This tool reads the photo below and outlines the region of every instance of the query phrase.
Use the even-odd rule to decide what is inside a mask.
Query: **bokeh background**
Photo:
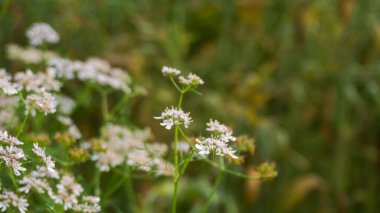
[[[190,111],[195,122],[189,133],[200,134],[209,118],[215,118],[234,127],[236,134],[246,134],[256,139],[256,153],[244,163],[244,171],[249,173],[253,163],[264,161],[275,161],[280,175],[272,181],[262,183],[227,177],[223,180],[222,189],[216,199],[219,204],[213,207],[213,212],[380,212],[380,0],[222,0],[218,1],[208,0],[173,1],[165,0],[1,0],[0,23],[0,65],[11,70],[17,69],[6,57],[5,46],[11,42],[27,46],[25,31],[33,22],[48,22],[61,34],[60,44],[51,48],[69,58],[87,59],[90,55],[104,58],[114,65],[128,70],[137,85],[146,88],[146,95],[135,98],[129,105],[131,122],[152,128],[156,140],[170,143],[170,134],[163,130],[152,117],[159,114],[165,107],[173,105],[177,99],[177,93],[159,71],[163,65],[177,67],[185,72],[194,72],[205,80],[205,85],[199,89],[204,95],[200,97],[195,95],[188,96],[184,103],[186,111]],[[186,213],[197,195],[192,188],[181,193],[182,211]],[[207,187],[207,175],[192,186]],[[202,177],[201,169],[210,170],[205,166],[191,169],[194,174]],[[144,188],[144,183],[140,183],[140,188]]]

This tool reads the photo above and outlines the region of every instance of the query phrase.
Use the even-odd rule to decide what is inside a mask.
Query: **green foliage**
[[[268,184],[253,184],[249,181],[231,176],[221,180],[223,194],[219,194],[209,208],[214,212],[281,212],[285,210],[293,212],[321,211],[334,212],[378,212],[380,208],[378,197],[380,190],[380,152],[378,124],[380,120],[380,56],[380,2],[371,0],[318,0],[314,1],[254,0],[219,1],[199,0],[194,1],[142,0],[136,1],[114,0],[5,0],[0,2],[0,63],[16,72],[21,68],[6,59],[5,44],[13,43],[26,44],[25,29],[35,22],[48,22],[61,34],[61,45],[53,49],[70,57],[84,59],[91,54],[105,58],[113,65],[122,67],[129,71],[135,80],[149,92],[129,103],[133,112],[125,110],[118,119],[129,117],[140,124],[152,127],[158,141],[172,141],[170,133],[162,132],[159,124],[151,118],[176,100],[175,90],[169,90],[170,82],[162,80],[160,70],[163,65],[169,65],[201,75],[207,85],[201,92],[208,98],[190,97],[186,100],[187,111],[192,111],[193,120],[207,122],[208,114],[234,125],[237,133],[247,132],[256,139],[256,151],[254,157],[247,155],[243,165],[247,173],[252,170],[251,163],[268,159],[275,161],[280,175]],[[202,187],[211,189],[203,172],[206,166],[201,163],[197,168],[189,167],[189,173],[200,178],[198,182],[184,182],[186,189],[180,194],[182,206],[178,208],[200,211],[195,194],[202,194],[201,199],[206,199],[207,194]],[[151,205],[158,205],[156,209],[148,205],[145,209],[168,211],[159,205],[163,199],[167,203],[171,193],[167,182],[163,180],[155,192],[142,202]],[[86,125],[84,135],[92,135],[101,122],[93,116],[99,109],[83,112],[79,109],[74,116],[87,118],[79,121],[81,127]],[[109,205],[108,211],[126,211],[118,208],[124,203],[123,199],[115,199]],[[198,134],[205,127],[193,126],[189,131]],[[110,105],[116,104],[120,97],[110,96]],[[143,190],[149,185],[148,181],[137,186]],[[89,105],[97,100],[82,98]],[[117,197],[121,197],[126,193],[119,189]],[[86,98],[91,94],[81,93]]]

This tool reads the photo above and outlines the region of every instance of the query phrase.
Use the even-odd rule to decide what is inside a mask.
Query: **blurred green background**
[[[186,111],[190,111],[195,122],[190,132],[196,135],[200,134],[209,118],[215,118],[234,127],[236,134],[245,133],[256,138],[257,151],[254,157],[245,160],[245,172],[250,172],[252,163],[267,160],[277,162],[279,176],[272,181],[261,183],[226,176],[222,189],[224,194],[214,212],[380,212],[380,13],[380,1],[374,0],[223,0],[219,1],[205,0],[178,1],[160,0],[1,0],[0,49],[0,66],[13,68],[5,53],[5,44],[16,43],[27,46],[25,31],[33,22],[47,22],[61,34],[61,43],[51,48],[71,59],[85,59],[92,56],[106,58],[112,65],[126,68],[138,85],[145,87],[147,94],[134,100],[132,104],[132,118],[141,126],[151,126],[157,140],[170,142],[170,133],[163,130],[152,117],[176,102],[177,96],[169,81],[162,76],[160,70],[163,65],[176,67],[186,72],[194,72],[205,80],[205,85],[199,89],[204,95],[200,97],[195,95],[188,96],[184,103]]]

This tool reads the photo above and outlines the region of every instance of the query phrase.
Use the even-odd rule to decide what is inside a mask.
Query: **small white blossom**
[[[41,93],[35,94],[31,94],[26,97],[26,101],[27,107],[30,111],[31,109],[32,114],[35,114],[35,111],[33,110],[37,110],[42,112],[46,115],[48,114],[55,113],[56,112],[57,104],[55,97],[50,93],[43,91]]]
[[[17,94],[20,89],[21,89],[19,85],[11,82],[11,76],[4,70],[6,69],[0,69],[0,87],[6,95],[12,95]]]
[[[38,143],[35,143],[33,144],[34,148],[32,150],[36,155],[40,157],[45,164],[49,172],[54,173],[55,171],[55,163],[52,159],[51,156],[47,156],[44,149],[40,147],[39,147]]]
[[[7,51],[8,57],[9,59],[19,61],[28,64],[38,64],[44,61],[45,60],[53,59],[58,57],[56,54],[50,51],[44,51],[31,47],[23,48],[19,46],[14,44],[11,44],[7,46]]]
[[[181,72],[180,70],[173,68],[165,66],[163,66],[162,70],[162,74],[165,76],[176,76],[180,74]]]
[[[26,159],[24,154],[23,150],[13,145],[9,145],[11,146],[6,146],[4,150],[4,148],[0,146],[0,159],[4,160],[7,166],[11,168],[16,176],[18,176],[22,173],[19,172],[27,171],[26,170],[19,161],[21,159]]]
[[[57,91],[61,88],[62,84],[58,81],[52,73],[46,72],[47,73],[41,72],[34,73],[29,69],[24,72],[20,72],[16,73],[15,77],[15,81],[18,83],[23,86],[26,91],[31,92],[39,93],[45,91]]]
[[[164,112],[162,112],[160,116],[157,116],[153,118],[160,120],[164,120],[159,124],[169,130],[174,125],[180,125],[186,127],[184,128],[188,128],[188,126],[192,121],[191,116],[190,118],[190,113],[184,113],[182,109],[178,109],[177,107],[173,107],[173,106],[170,108],[166,108]]]
[[[19,183],[21,186],[19,189],[20,192],[29,193],[31,189],[35,189],[38,193],[51,192],[52,189],[51,188],[49,185],[49,184],[44,178],[38,171],[33,171],[29,174],[24,176],[19,182]]]
[[[100,199],[99,197],[93,196],[84,196],[82,199],[84,203],[82,204],[78,204],[73,207],[74,211],[81,212],[90,213],[99,212],[101,209],[100,204],[99,206]]]
[[[28,29],[26,34],[29,39],[30,44],[35,46],[40,45],[44,43],[57,43],[59,40],[59,36],[57,32],[49,25],[45,23],[35,23]]]
[[[65,174],[62,178],[60,182],[57,186],[57,192],[56,194],[52,194],[51,196],[55,202],[59,204],[63,204],[64,208],[64,210],[72,209],[78,202],[78,196],[83,192],[83,188],[80,184],[76,183],[74,178],[73,176],[69,174]]]
[[[7,131],[1,131],[0,129],[0,142],[1,142],[5,143],[9,145],[13,145],[18,146],[16,145],[21,145],[24,143],[20,141],[17,138],[10,135],[9,135]]]
[[[182,84],[190,86],[194,86],[203,85],[204,83],[204,81],[198,76],[194,74],[190,73],[187,77],[181,76],[179,78],[179,82]]]
[[[29,205],[28,201],[22,196],[17,196],[14,192],[5,190],[1,193],[0,194],[0,208],[2,212],[6,211],[9,206],[11,206],[18,209],[20,213],[25,213],[27,210],[27,208]]]
[[[233,158],[237,158],[237,156],[233,153],[237,152],[229,146],[229,142],[233,142],[237,138],[232,135],[232,131],[229,130],[228,127],[216,120],[211,120],[207,123],[207,127],[206,130],[212,133],[211,137],[203,138],[202,140],[196,139],[197,143],[196,142],[195,147],[200,155],[205,155],[214,154],[219,156],[223,156],[227,155]]]

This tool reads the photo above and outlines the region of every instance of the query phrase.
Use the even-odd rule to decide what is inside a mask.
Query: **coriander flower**
[[[19,161],[19,159],[23,159],[24,160],[26,159],[24,154],[23,150],[13,145],[9,145],[11,146],[6,146],[5,149],[1,146],[0,147],[0,159],[4,160],[6,165],[11,168],[16,176],[18,176],[22,173],[19,172],[26,171],[26,168],[22,167],[22,165]]]
[[[162,69],[162,73],[164,76],[168,76],[170,77],[178,75],[182,72],[181,71],[177,69],[165,66],[164,65]]]
[[[4,190],[1,194],[0,192],[0,209],[2,212],[6,211],[9,206],[13,206],[14,208],[18,208],[19,212],[21,213],[25,213],[27,210],[27,208],[29,205],[28,201],[23,196],[19,196],[13,192],[11,191]]]
[[[182,125],[186,128],[188,128],[188,126],[192,121],[191,116],[190,118],[190,113],[184,113],[182,109],[178,109],[177,107],[173,107],[173,106],[170,108],[166,108],[164,112],[161,113],[161,116],[157,116],[153,118],[160,120],[162,120],[164,121],[160,123],[161,126],[165,126],[166,129],[170,130],[173,125]]]
[[[179,82],[184,85],[190,86],[194,86],[203,85],[204,83],[204,81],[198,76],[194,74],[190,73],[187,77],[181,76],[179,78]]]
[[[57,32],[49,25],[45,23],[35,23],[28,29],[26,34],[28,38],[31,45],[36,46],[40,45],[44,43],[57,43],[59,40],[59,36]]]
[[[5,69],[0,69],[0,87],[6,95],[12,95],[17,94],[20,89],[20,86],[17,84],[10,81],[11,80],[11,76],[8,74],[7,73]]]
[[[236,159],[238,157],[233,153],[237,152],[229,146],[229,142],[233,142],[237,138],[232,135],[232,131],[228,129],[228,127],[216,120],[210,120],[207,124],[207,131],[211,132],[211,137],[203,138],[200,140],[196,138],[197,144],[196,142],[195,147],[200,155],[205,155],[214,154],[220,156],[224,156],[226,155]]]
[[[35,112],[34,110],[38,110],[39,111],[44,112],[45,115],[56,112],[57,103],[54,96],[50,93],[43,91],[42,92],[42,93],[35,94],[31,94],[26,97],[26,101],[27,107],[29,110],[32,110],[32,114],[36,113]]]
[[[24,143],[20,141],[17,138],[10,135],[9,135],[7,131],[1,131],[0,129],[0,142],[5,143],[9,145],[13,145],[18,146],[16,145],[21,145]]]
[[[45,164],[47,169],[50,173],[55,173],[55,163],[52,159],[51,156],[47,156],[44,149],[40,147],[39,147],[38,143],[35,143],[33,144],[34,148],[32,150],[36,155],[40,157]]]

